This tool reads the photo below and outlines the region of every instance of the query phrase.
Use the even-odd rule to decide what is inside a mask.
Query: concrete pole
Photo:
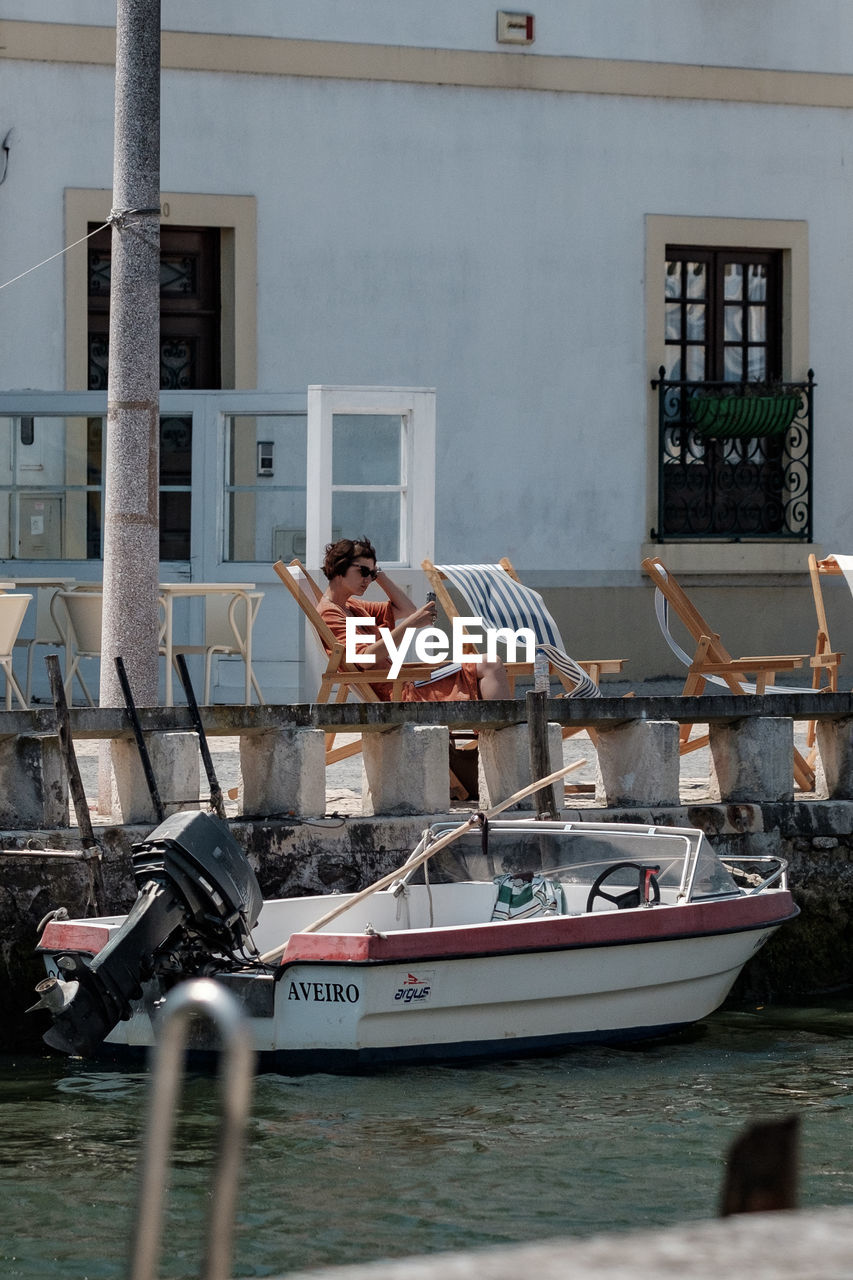
[[[159,334],[160,0],[117,0],[114,169],[107,434],[104,494],[104,580],[100,706],[124,706],[113,657],[122,655],[134,697],[139,706],[158,704],[159,453]]]

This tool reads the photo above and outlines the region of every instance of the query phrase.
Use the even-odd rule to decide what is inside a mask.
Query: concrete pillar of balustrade
[[[68,791],[57,737],[18,736],[0,739],[0,827],[10,830],[41,830],[69,825]]]
[[[449,747],[449,732],[446,726],[426,726],[404,725],[388,731],[363,734],[362,742],[362,814],[367,815],[422,813],[431,814],[448,812],[450,803]]]
[[[198,742],[196,735],[190,732],[157,732],[146,735],[146,744],[153,774],[166,816],[181,810],[200,808],[200,776]],[[158,821],[135,740],[120,738],[112,743],[113,787],[113,820],[128,824],[153,824]]]
[[[853,800],[853,718],[844,717],[817,721],[817,747],[824,773],[828,798],[840,800]]]
[[[530,738],[527,724],[523,723],[498,730],[481,730],[478,737],[479,758],[478,762],[479,806],[483,811],[489,809],[530,784],[533,780],[531,772]],[[556,772],[563,764],[561,728],[558,724],[548,723],[548,753],[550,760],[550,772]],[[535,808],[535,799],[532,794],[513,807],[526,810]],[[562,782],[555,785],[558,807],[562,809]]]
[[[787,717],[763,716],[709,725],[711,760],[710,785],[712,797],[722,802],[740,803],[785,802],[793,799],[793,775],[794,757],[793,720]]]
[[[240,758],[242,781],[241,813],[248,815],[266,816],[292,813],[300,817],[321,817],[326,811],[325,735],[322,730],[290,727],[240,736]]]
[[[639,720],[608,727],[596,727],[598,765],[596,780],[596,802],[608,807],[643,806],[677,807],[680,803],[679,784],[680,779],[679,726],[676,721],[656,721]]]

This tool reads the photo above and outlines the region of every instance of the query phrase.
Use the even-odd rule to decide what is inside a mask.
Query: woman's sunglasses
[[[363,565],[354,565],[353,567],[357,569],[363,578],[368,579],[375,580],[378,575],[379,569],[372,569]]]

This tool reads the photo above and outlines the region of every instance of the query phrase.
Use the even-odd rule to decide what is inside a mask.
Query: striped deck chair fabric
[[[655,613],[663,636],[674,655],[689,669],[693,664],[693,659],[681,646],[671,633],[669,623],[670,609],[669,602],[657,587],[655,593]],[[813,693],[813,687],[794,687],[790,685],[779,686],[768,683],[764,691],[767,694]],[[732,692],[730,683],[722,676],[710,673],[703,673],[703,678],[706,682],[721,686],[728,693]],[[738,681],[745,694],[756,694],[756,685],[740,677]]]
[[[476,564],[472,565],[435,565],[436,569],[446,577],[468,604],[472,615],[481,619],[487,628],[517,630],[523,627],[530,628],[536,637],[537,651],[543,654],[554,667],[577,684],[565,697],[601,697],[600,689],[583,668],[566,653],[557,625],[540,595],[508,574],[500,564]]]

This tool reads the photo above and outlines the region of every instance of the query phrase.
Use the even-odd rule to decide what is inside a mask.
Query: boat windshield
[[[743,891],[738,885],[707,841],[703,839],[699,847],[692,883],[689,895],[691,900],[735,894],[739,894]]]
[[[472,830],[438,853],[427,864],[430,883],[486,880],[509,873],[530,873],[554,876],[566,883],[591,883],[598,875],[616,863],[629,862],[661,867],[657,877],[660,888],[687,889],[692,879],[692,899],[740,892],[708,842],[683,832],[642,829],[628,830],[602,824],[600,831],[542,824],[502,828],[492,823],[485,842],[479,830]],[[412,882],[424,881],[421,867],[412,873]],[[447,829],[433,829],[437,837]]]

